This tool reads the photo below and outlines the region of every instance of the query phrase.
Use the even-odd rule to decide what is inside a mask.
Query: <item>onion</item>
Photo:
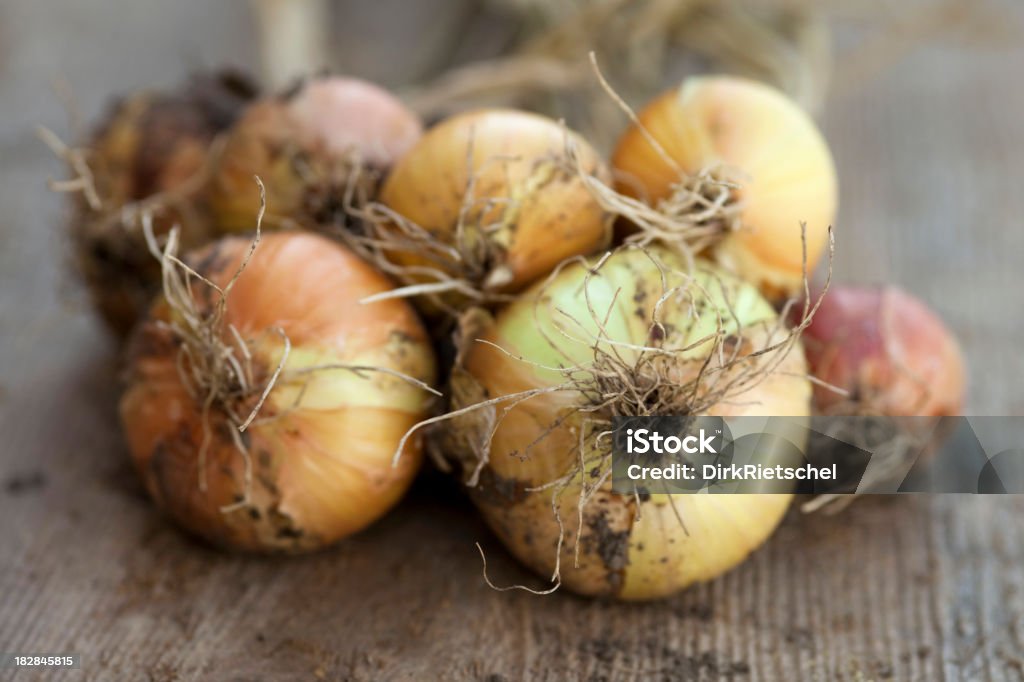
[[[392,456],[403,433],[426,413],[428,396],[423,389],[434,380],[434,358],[423,328],[406,302],[392,300],[362,306],[361,298],[389,289],[388,280],[336,243],[308,233],[290,232],[266,236],[247,262],[251,245],[243,238],[225,238],[192,255],[187,262],[210,286],[193,280],[189,286],[173,257],[173,237],[164,256],[165,293],[136,332],[129,348],[129,380],[119,408],[130,452],[151,496],[178,524],[220,546],[245,550],[296,552],[318,548],[360,530],[393,506],[410,483],[422,456],[419,443],[410,442],[393,468]]]
[[[960,414],[965,393],[965,371],[963,358],[957,341],[940,319],[921,301],[896,287],[833,287],[823,298],[814,319],[804,332],[807,354],[813,375],[831,386],[846,391],[846,396],[825,385],[815,387],[815,401],[821,411],[832,414],[851,414],[864,413],[892,416],[939,416]]]
[[[603,162],[589,144],[554,121],[538,115],[512,110],[480,110],[451,117],[430,130],[396,165],[382,187],[380,199],[385,208],[377,222],[377,260],[408,283],[427,283],[426,291],[437,293],[458,292],[445,300],[449,304],[466,296],[486,303],[489,294],[517,292],[568,257],[592,252],[608,242],[607,218],[568,159],[571,148],[583,172],[608,178]]]
[[[667,595],[698,581],[709,580],[739,563],[771,534],[789,506],[790,494],[743,494],[627,496],[611,491],[609,439],[596,437],[610,428],[612,417],[701,414],[723,416],[754,415],[809,416],[811,392],[799,339],[781,325],[775,312],[753,286],[702,260],[690,274],[684,258],[673,250],[656,248],[619,250],[602,260],[576,260],[531,289],[482,326],[451,380],[452,412],[444,418],[446,451],[461,465],[473,499],[496,534],[524,564],[578,593],[641,600]]]
[[[145,208],[155,216],[155,229],[163,235],[174,223],[180,226],[183,246],[195,247],[209,238],[208,216],[195,201],[209,145],[216,134],[231,124],[242,107],[255,93],[255,88],[244,76],[228,71],[197,76],[175,91],[136,93],[117,102],[83,150],[72,150],[53,144],[70,163],[72,172],[86,182],[87,191],[77,195],[70,229],[77,265],[89,288],[96,308],[109,326],[120,336],[126,335],[138,318],[144,313],[159,285],[159,266],[149,253],[133,208]]]
[[[257,195],[251,179],[254,174],[265,180],[267,191],[267,226],[274,227],[295,223],[307,226],[330,222],[345,209],[345,194],[355,187],[370,196],[375,190],[379,175],[412,146],[423,131],[419,118],[390,93],[372,84],[356,79],[337,77],[311,79],[292,93],[262,100],[249,107],[229,135],[207,195],[219,225],[226,231],[251,231],[256,215]]]
[[[788,98],[771,87],[738,77],[694,77],[648,104],[618,143],[611,160],[620,192],[643,200],[700,235],[717,230],[720,240],[711,253],[718,262],[756,284],[771,297],[796,293],[803,284],[803,271],[801,223],[806,223],[807,266],[812,269],[828,244],[828,230],[836,213],[837,185],[834,166],[829,149],[810,117]],[[709,195],[695,201],[692,195]]]

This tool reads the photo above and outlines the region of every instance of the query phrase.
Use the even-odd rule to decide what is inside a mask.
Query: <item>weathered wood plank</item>
[[[92,115],[111,90],[176,79],[186,48],[211,64],[233,56],[252,63],[244,7],[106,1],[68,5],[11,1],[0,5],[0,234],[0,590],[0,650],[73,651],[84,654],[84,679],[433,679],[490,679],[1013,680],[1024,679],[1024,499],[955,497],[864,500],[839,517],[791,515],[768,545],[734,573],[662,603],[627,605],[492,591],[483,584],[474,541],[483,542],[497,583],[534,581],[502,551],[452,483],[427,475],[398,510],[370,530],[328,552],[296,559],[255,559],[221,555],[176,532],[154,513],[127,464],[112,407],[117,395],[111,347],[75,296],[60,288],[58,207],[41,180],[58,169],[31,138],[31,123],[61,123],[47,82],[62,72],[75,84],[85,113]],[[921,51],[866,88],[831,102],[824,122],[840,166],[843,205],[838,231],[837,276],[848,281],[897,281],[937,306],[963,340],[973,375],[969,408],[975,414],[1024,413],[1024,356],[1016,348],[1024,333],[1024,290],[1021,286],[1024,201],[1024,93],[1014,86],[1024,68],[1024,49],[970,54],[947,47]],[[52,679],[22,672],[15,679]]]

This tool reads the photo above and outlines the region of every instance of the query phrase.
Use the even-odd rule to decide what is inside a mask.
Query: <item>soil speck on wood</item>
[[[40,490],[45,487],[47,483],[47,479],[44,473],[40,471],[34,471],[10,475],[4,480],[3,487],[6,493],[13,496],[31,493]]]

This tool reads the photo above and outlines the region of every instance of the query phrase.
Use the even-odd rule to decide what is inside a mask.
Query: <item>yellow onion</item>
[[[392,94],[370,83],[352,78],[326,77],[308,80],[294,91],[259,101],[250,106],[231,130],[207,195],[220,228],[229,231],[250,231],[253,227],[259,198],[251,177],[256,174],[265,181],[267,193],[267,225],[274,228],[290,221],[309,226],[333,221],[343,209],[350,182],[370,193],[375,189],[378,174],[384,171],[418,139],[422,132],[421,120]]]
[[[183,86],[170,92],[145,92],[133,94],[117,102],[87,144],[82,158],[89,173],[94,196],[77,195],[70,230],[78,268],[87,283],[100,315],[118,335],[125,336],[147,307],[159,285],[159,267],[146,246],[139,224],[124,209],[146,201],[154,217],[156,231],[162,234],[174,224],[180,225],[183,246],[195,247],[209,238],[208,216],[195,201],[199,184],[209,147],[215,135],[230,125],[246,102],[255,95],[255,87],[241,74],[226,71],[195,77]],[[78,174],[83,169],[71,167]]]
[[[380,201],[408,228],[399,236],[400,226],[390,223],[384,226],[379,239],[392,244],[381,249],[384,257],[401,268],[406,280],[440,283],[447,279],[460,283],[460,291],[517,292],[570,256],[590,253],[607,242],[607,216],[589,192],[567,152],[567,144],[574,149],[583,173],[607,179],[607,171],[595,150],[579,136],[546,117],[514,110],[486,109],[453,116],[433,128],[397,163],[381,188]]]
[[[423,386],[435,379],[434,359],[424,330],[410,306],[399,299],[364,305],[359,300],[390,288],[388,280],[338,244],[310,233],[290,232],[265,236],[242,271],[250,241],[239,237],[222,239],[193,254],[187,261],[200,275],[228,293],[225,305],[216,290],[194,279],[187,289],[168,257],[164,259],[165,275],[177,273],[134,336],[129,349],[129,380],[119,408],[129,449],[151,497],[180,525],[220,546],[245,550],[294,552],[318,548],[362,529],[395,504],[410,482],[422,458],[419,443],[409,443],[394,468],[391,461],[401,436],[429,407]]]
[[[777,314],[754,287],[701,260],[690,273],[682,255],[657,248],[619,250],[604,261],[576,262],[527,292],[485,324],[452,379],[453,416],[446,431],[447,451],[461,464],[474,501],[503,543],[527,566],[548,577],[558,568],[560,583],[577,593],[644,600],[668,595],[695,582],[709,580],[738,564],[773,532],[791,501],[790,493],[734,494],[623,495],[612,490],[607,474],[610,467],[610,438],[598,438],[615,416],[690,415],[739,416],[748,415],[809,416],[811,391],[798,338],[778,324]]]
[[[618,177],[617,190],[650,203],[670,202],[675,189],[690,176],[709,170],[736,185],[731,198],[739,210],[739,229],[727,232],[713,250],[714,259],[757,285],[770,296],[794,294],[803,283],[801,222],[806,224],[807,265],[809,269],[819,260],[828,242],[828,230],[834,220],[837,203],[837,183],[833,161],[826,142],[807,113],[780,92],[768,86],[737,77],[692,77],[647,105],[638,115],[640,126],[632,125],[618,142],[611,160]]]

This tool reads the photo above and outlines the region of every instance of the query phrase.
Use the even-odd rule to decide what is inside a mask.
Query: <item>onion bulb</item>
[[[355,188],[372,196],[379,175],[400,156],[422,135],[422,121],[393,95],[375,85],[353,78],[325,77],[310,80],[292,92],[262,100],[250,106],[230,132],[207,194],[220,228],[229,231],[248,231],[253,228],[258,202],[257,191],[251,180],[254,174],[264,179],[268,191],[266,225],[273,228],[289,223],[310,226],[334,221],[345,209],[346,194]]]
[[[639,125],[633,124],[619,140],[612,158],[618,190],[671,214],[680,202],[677,192],[693,189],[692,178],[709,172],[721,182],[734,184],[728,201],[739,211],[736,229],[721,224],[721,239],[712,249],[712,258],[757,285],[771,297],[796,293],[803,284],[803,268],[801,223],[806,224],[807,268],[813,268],[828,243],[828,231],[837,210],[837,180],[829,148],[811,118],[785,95],[766,85],[736,77],[689,77],[683,84],[652,101],[638,115]],[[721,190],[722,185],[705,181],[700,191]],[[686,211],[694,211],[692,204],[683,202]]]
[[[423,328],[409,305],[397,299],[362,305],[360,299],[390,288],[388,280],[342,247],[320,236],[299,232],[266,235],[247,262],[251,242],[240,237],[226,237],[193,254],[186,262],[213,287],[194,279],[186,286],[184,271],[165,255],[165,292],[135,334],[129,349],[129,380],[119,408],[131,455],[151,496],[179,525],[219,546],[244,550],[298,552],[322,547],[363,528],[393,506],[410,483],[421,459],[420,444],[410,441],[393,468],[391,459],[404,432],[425,414],[429,396],[423,388],[435,379],[434,357]]]
[[[246,102],[255,95],[255,87],[239,74],[228,71],[197,76],[175,91],[136,93],[116,102],[83,150],[63,150],[72,172],[87,181],[88,191],[77,194],[70,230],[77,264],[101,316],[120,337],[127,334],[137,319],[143,315],[159,285],[159,267],[148,251],[136,217],[140,211],[128,211],[128,207],[144,208],[154,215],[154,227],[161,235],[174,224],[180,225],[182,245],[193,248],[208,239],[209,229],[207,213],[195,201],[202,178],[208,149],[214,136],[230,125]]]
[[[607,171],[595,150],[579,136],[544,116],[513,110],[486,109],[453,116],[433,128],[397,163],[381,188],[380,200],[387,210],[378,231],[379,253],[406,282],[426,283],[474,298],[485,299],[489,293],[513,293],[552,270],[559,262],[573,255],[590,253],[607,243],[607,218],[570,162],[567,147],[573,149],[583,173],[608,178]]]
[[[609,438],[598,438],[616,416],[693,415],[731,416],[750,415],[809,416],[811,392],[799,339],[781,325],[772,307],[753,287],[712,264],[699,259],[691,272],[681,254],[661,247],[621,249],[601,261],[577,259],[484,322],[451,379],[452,408],[444,435],[448,452],[460,464],[473,499],[500,539],[524,564],[578,593],[644,600],[668,595],[693,583],[712,579],[739,563],[774,531],[792,499],[789,493],[733,494],[623,495],[611,490]]]
[[[965,371],[963,358],[957,341],[938,316],[921,301],[895,286],[877,287],[833,286],[822,299],[819,309],[804,333],[807,355],[813,375],[827,384],[815,387],[815,402],[821,411],[831,414],[853,414],[866,413],[890,416],[943,416],[960,414],[965,393]],[[829,387],[841,389],[844,395]]]

